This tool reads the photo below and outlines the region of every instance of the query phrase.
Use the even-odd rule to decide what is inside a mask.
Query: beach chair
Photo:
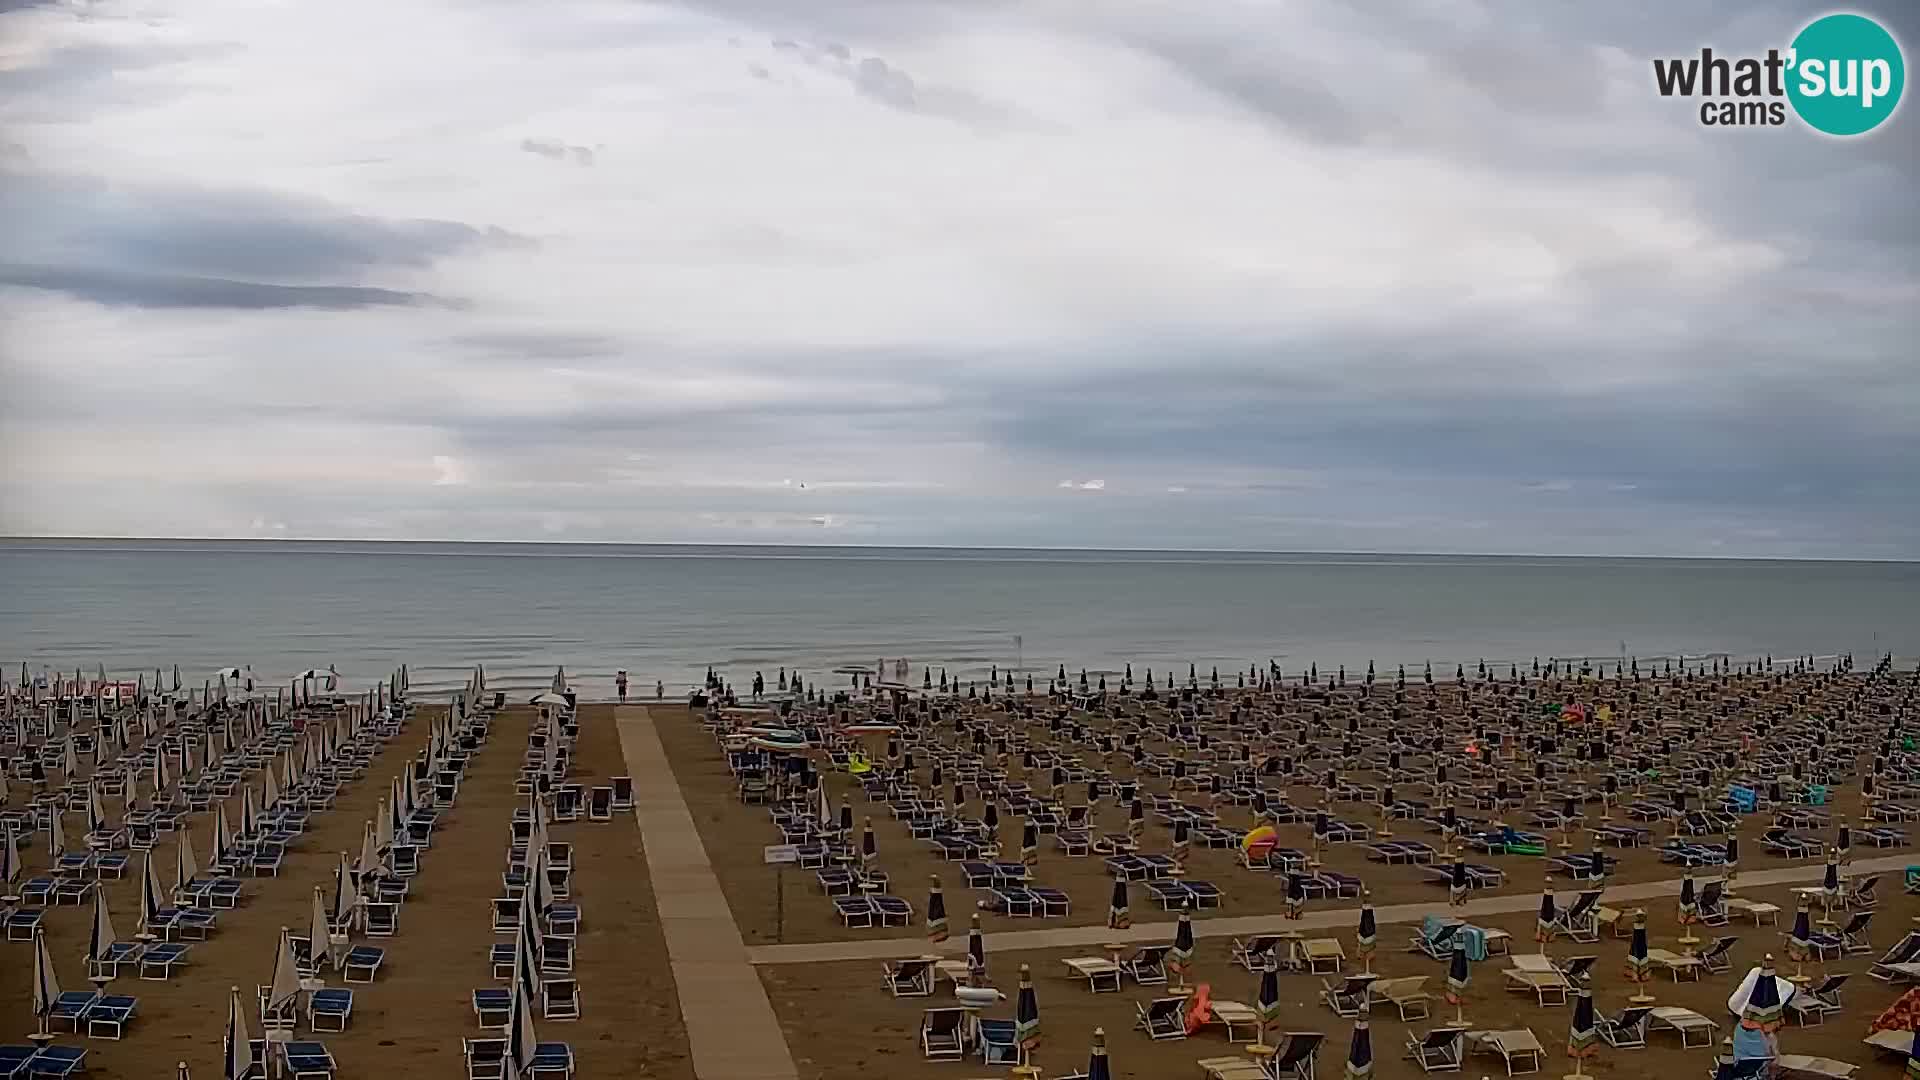
[[[36,1047],[29,1045],[0,1045],[0,1080],[17,1080],[27,1075],[27,1064],[37,1051]]]
[[[314,991],[310,996],[307,1006],[308,1026],[313,1031],[344,1032],[350,1019],[354,998],[352,990],[343,988],[327,988]]]
[[[1557,969],[1543,970],[1529,970],[1518,968],[1508,968],[1503,973],[1508,991],[1534,992],[1541,1007],[1566,1005],[1572,985],[1569,979]]]
[[[579,1019],[581,1014],[580,993],[577,980],[572,978],[543,980],[541,987],[542,1018],[547,1020],[570,1021]]]
[[[1152,1040],[1183,1040],[1188,1036],[1185,1019],[1186,999],[1181,997],[1155,999],[1148,1003],[1136,1003],[1137,1016],[1135,1030],[1145,1031]]]
[[[1871,910],[1878,904],[1877,889],[1880,878],[1878,874],[1849,881],[1843,903],[1848,907],[1860,910]]]
[[[369,936],[380,937],[391,937],[397,935],[397,918],[400,904],[392,901],[371,901],[364,904],[365,920],[364,932]]]
[[[1255,1060],[1244,1057],[1216,1057],[1199,1059],[1195,1062],[1207,1080],[1270,1080],[1271,1075]]]
[[[44,908],[36,907],[23,907],[7,913],[5,918],[6,940],[10,942],[29,942],[33,940],[34,933],[42,924],[45,914]]]
[[[1407,1056],[1415,1060],[1423,1072],[1460,1071],[1465,1058],[1465,1028],[1454,1026],[1441,1026],[1418,1038],[1409,1038],[1406,1044]]]
[[[45,1046],[33,1055],[27,1066],[27,1075],[36,1078],[45,1077],[64,1078],[87,1072],[85,1061],[88,1051],[85,1047],[61,1046]]]
[[[1459,922],[1446,922],[1438,925],[1430,936],[1417,927],[1412,932],[1410,951],[1420,951],[1432,959],[1445,961],[1451,958],[1453,937],[1467,924]]]
[[[315,1041],[292,1041],[282,1045],[281,1055],[286,1071],[296,1080],[333,1080],[335,1073],[335,1062],[329,1050],[322,1043]]]
[[[1010,1065],[1019,1063],[1020,1052],[1015,1021],[1008,1019],[983,1019],[976,1021],[974,1032],[978,1050],[983,1064],[994,1065]]]
[[[1730,953],[1739,940],[1737,936],[1722,936],[1715,939],[1708,948],[1697,955],[1703,971],[1713,974],[1724,973],[1731,970],[1732,964]]]
[[[1165,959],[1171,948],[1167,945],[1148,945],[1137,948],[1133,954],[1119,961],[1120,967],[1139,985],[1164,985],[1167,981]]]
[[[1230,954],[1233,961],[1248,971],[1257,973],[1262,969],[1266,957],[1277,948],[1281,940],[1280,935],[1261,934],[1251,936],[1244,942],[1236,938],[1231,941]]]
[[[1710,1074],[1713,1080],[1768,1080],[1773,1071],[1774,1059],[1766,1058],[1753,1058],[1739,1059],[1721,1058],[1717,1060]]]
[[[1428,976],[1412,976],[1401,978],[1375,981],[1368,998],[1372,1004],[1387,1003],[1395,1007],[1402,1021],[1428,1018],[1430,995],[1425,989]]]
[[[505,1030],[512,1018],[512,994],[510,990],[494,988],[479,988],[471,991],[471,1003],[476,1019],[476,1025],[483,1030]]]
[[[1860,1068],[1852,1064],[1834,1059],[1809,1055],[1787,1054],[1774,1059],[1775,1075],[1781,1077],[1816,1077],[1828,1080],[1849,1080]]]
[[[1842,954],[1848,955],[1871,952],[1872,947],[1868,933],[1874,912],[1869,909],[1855,913],[1838,934]]]
[[[546,935],[556,937],[573,938],[578,936],[581,923],[581,909],[576,903],[556,904],[548,909],[546,917]]]
[[[185,966],[189,945],[169,941],[150,945],[143,951],[139,959],[139,978],[148,981],[166,981],[173,976],[175,968]]]
[[[1062,959],[1063,964],[1075,975],[1087,980],[1090,992],[1097,993],[1104,991],[1118,992],[1121,988],[1122,978],[1122,968],[1112,961],[1098,957],[1070,957]]]
[[[1597,891],[1587,891],[1579,894],[1573,902],[1557,914],[1553,926],[1553,932],[1564,934],[1576,942],[1591,943],[1599,940],[1599,924],[1595,914],[1601,894]]]
[[[555,976],[571,975],[574,969],[576,938],[554,938],[544,941],[540,950],[539,967],[541,974]]]
[[[1826,1014],[1842,1012],[1841,990],[1850,975],[1843,973],[1828,976],[1818,984],[1795,993],[1787,1002],[1787,1010],[1804,1026],[1822,1025]]]
[[[533,1059],[527,1073],[531,1080],[546,1078],[553,1080],[569,1080],[574,1075],[575,1061],[570,1044],[559,1042],[541,1042],[536,1044]]]
[[[1338,1016],[1351,1019],[1359,1016],[1367,1009],[1369,1000],[1369,988],[1376,982],[1376,977],[1371,975],[1349,975],[1338,987],[1323,980],[1320,998]]]
[[[1717,1031],[1717,1025],[1707,1017],[1691,1009],[1673,1006],[1662,1006],[1649,1009],[1649,1022],[1651,1031],[1663,1028],[1674,1030],[1679,1036],[1682,1048],[1712,1045]]]
[[[1309,973],[1322,974],[1338,973],[1345,965],[1346,959],[1341,942],[1336,937],[1310,939],[1300,943],[1295,952],[1299,964],[1304,966]]]
[[[1316,1080],[1316,1058],[1325,1040],[1325,1035],[1317,1032],[1288,1032],[1280,1035],[1281,1042],[1277,1043],[1278,1051],[1269,1061],[1265,1074],[1272,1080]]]
[[[64,991],[51,1004],[47,1019],[49,1027],[65,1024],[67,1030],[76,1034],[80,1033],[84,1015],[90,1007],[103,997],[96,991]]]
[[[1509,1076],[1535,1072],[1541,1068],[1546,1053],[1531,1029],[1510,1029],[1490,1032],[1483,1037],[1481,1045],[1488,1050],[1498,1054],[1504,1061]]]
[[[137,1010],[138,1001],[135,997],[124,995],[102,995],[87,1007],[82,1018],[87,1037],[118,1040],[124,1036],[126,1026],[132,1021]]]
[[[883,982],[893,997],[920,997],[931,996],[934,990],[933,960],[925,958],[916,958],[883,964]]]
[[[468,1080],[504,1080],[506,1065],[507,1040],[501,1038],[463,1039],[463,1048],[466,1061]]]
[[[384,960],[385,950],[374,946],[352,946],[342,960],[340,967],[343,979],[349,983],[372,983]]]
[[[613,788],[609,786],[597,786],[589,789],[587,803],[587,817],[590,822],[611,822],[613,815]]]
[[[1617,1049],[1645,1048],[1651,1009],[1629,1007],[1612,1017],[1596,1016],[1596,1029],[1599,1036],[1608,1045]]]
[[[613,811],[625,811],[634,809],[634,789],[632,776],[614,776],[609,778],[612,793],[610,806]]]
[[[1260,1018],[1257,1012],[1242,1002],[1220,999],[1211,1001],[1208,1012],[1208,1022],[1218,1024],[1225,1029],[1227,1040],[1230,1044],[1240,1040],[1235,1037],[1245,1028],[1245,1041],[1252,1042],[1257,1039]]]
[[[1920,932],[1909,931],[1902,939],[1871,964],[1868,973],[1872,977],[1885,982],[1895,982],[1920,980]]]
[[[968,1029],[971,1015],[968,1010],[956,1008],[925,1009],[920,1030],[920,1040],[924,1057],[929,1060],[959,1060],[965,1057],[968,1044]]]

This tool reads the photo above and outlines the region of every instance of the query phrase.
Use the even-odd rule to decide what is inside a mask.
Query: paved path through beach
[[[748,959],[755,965],[798,964],[854,960],[887,960],[909,955],[964,952],[965,934],[959,934],[937,947],[919,939],[901,938],[760,946],[747,950]],[[1171,921],[1136,923],[1122,932],[1102,925],[987,934],[984,943],[990,952],[1080,947],[1098,948],[1107,943],[1165,942],[1172,939],[1175,924]],[[1193,920],[1194,938],[1241,937],[1258,933],[1356,927],[1358,906],[1312,910],[1299,920],[1290,922],[1278,914]],[[1432,913],[1464,917],[1537,911],[1540,895],[1523,893],[1471,900],[1462,908],[1448,908],[1438,894],[1434,902],[1379,907],[1375,912],[1378,924],[1417,922]],[[1826,863],[1816,862],[1739,873],[1736,885],[1742,889],[1822,880]],[[1604,890],[1603,903],[1617,908],[1627,901],[1677,900],[1681,879],[1613,885]],[[1855,860],[1846,871],[1852,876],[1901,871],[1917,860],[1911,855]],[[1558,889],[1563,906],[1574,890]],[[1902,886],[1895,881],[1882,892],[1887,895]],[[1790,920],[1792,911],[1782,912]]]
[[[635,790],[636,813],[696,1075],[703,1080],[797,1080],[798,1073],[783,1033],[748,954],[646,707],[621,707],[615,713],[619,741]]]

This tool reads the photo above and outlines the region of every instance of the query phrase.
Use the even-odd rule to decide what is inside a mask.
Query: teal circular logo
[[[1904,60],[1899,46],[1890,33],[1874,20],[1853,13],[1825,15],[1803,28],[1791,43],[1791,71],[1786,91],[1793,108],[1803,121],[1818,131],[1835,136],[1852,136],[1869,132],[1893,115],[1904,89]]]

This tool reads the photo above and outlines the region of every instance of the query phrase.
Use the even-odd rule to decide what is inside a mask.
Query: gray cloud
[[[521,140],[520,149],[525,152],[559,161],[571,161],[576,164],[590,166],[596,163],[596,151],[592,147],[570,144],[564,141],[555,139],[527,137]]]
[[[280,285],[246,281],[106,269],[0,264],[0,285],[54,291],[108,306],[261,310],[281,308],[307,308],[341,310],[378,306],[449,303],[427,295],[369,287],[313,285]]]

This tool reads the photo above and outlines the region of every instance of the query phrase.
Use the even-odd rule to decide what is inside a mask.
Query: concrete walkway
[[[634,780],[635,808],[696,1077],[702,1080],[798,1080],[797,1071],[781,1028],[747,952],[649,714],[645,707],[622,707],[615,710],[616,726],[627,770]]]
[[[918,938],[871,939],[821,943],[759,946],[746,951],[751,962],[760,966],[854,960],[887,960],[907,955],[964,953],[966,942],[964,932],[935,947]],[[1090,948],[1096,951],[1108,942],[1142,943],[1171,941],[1175,922],[1134,923],[1127,931],[1110,930],[1103,925],[985,934],[988,952],[1061,948]],[[1289,921],[1277,914],[1193,920],[1195,939],[1245,936],[1290,930],[1353,929],[1358,923],[1358,905],[1310,910],[1301,920]],[[1517,893],[1471,900],[1462,908],[1447,908],[1443,900],[1375,908],[1377,924],[1415,923],[1435,912],[1464,918],[1538,911],[1539,893]],[[1739,872],[1736,885],[1741,890],[1822,880],[1825,861]],[[1657,900],[1677,900],[1681,879],[1608,886],[1602,902],[1611,906]],[[1906,866],[1920,862],[1920,857],[1905,855],[1853,861],[1847,872],[1851,876],[1903,871]],[[1897,878],[1881,890],[1883,896],[1899,896],[1900,882]],[[1574,889],[1558,889],[1563,905]]]

